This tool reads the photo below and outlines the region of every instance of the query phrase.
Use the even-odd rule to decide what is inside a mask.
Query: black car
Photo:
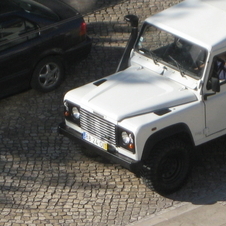
[[[51,91],[60,85],[64,78],[64,74],[66,63],[82,59],[90,52],[92,44],[91,40],[86,33],[86,24],[82,16],[73,8],[64,2],[59,0],[0,0],[0,98],[7,96],[31,87],[39,91],[44,92]]]

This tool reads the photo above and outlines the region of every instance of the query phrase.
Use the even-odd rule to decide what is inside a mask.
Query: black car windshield
[[[192,43],[178,37],[172,34],[153,26],[146,24],[137,42],[135,50],[140,53],[152,58],[155,63],[161,62],[162,63],[179,71],[183,77],[185,74],[195,78],[200,78],[202,75],[204,67],[206,60],[207,52],[204,48]]]

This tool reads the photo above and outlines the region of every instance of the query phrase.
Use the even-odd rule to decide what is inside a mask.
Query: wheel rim
[[[181,178],[181,174],[183,167],[183,162],[182,158],[181,158],[177,156],[171,156],[163,160],[160,171],[161,178],[164,183],[168,183],[170,184],[176,181]]]
[[[40,70],[39,77],[39,81],[42,86],[46,88],[54,85],[58,82],[60,75],[60,70],[57,64],[53,63],[48,63]]]

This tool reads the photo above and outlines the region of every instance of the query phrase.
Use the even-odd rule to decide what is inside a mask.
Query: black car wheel
[[[188,146],[182,142],[176,139],[166,140],[156,146],[152,152],[148,160],[144,166],[142,177],[144,182],[150,189],[155,191],[160,194],[164,195],[172,193],[176,191],[183,186],[187,179],[190,171],[190,152]]]
[[[35,89],[42,92],[48,92],[53,90],[57,88],[61,83],[64,78],[64,71],[63,66],[61,60],[57,57],[47,57],[38,63],[34,71],[31,82],[31,86]]]

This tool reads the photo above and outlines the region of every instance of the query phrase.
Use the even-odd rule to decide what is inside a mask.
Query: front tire
[[[52,57],[47,57],[40,61],[35,68],[31,81],[31,87],[37,90],[45,93],[51,91],[55,89],[60,85],[64,78],[64,71],[62,63],[59,57],[58,57],[50,56]]]
[[[184,184],[187,180],[190,170],[190,154],[189,147],[184,143],[179,140],[175,139],[169,139],[162,142],[155,146],[150,155],[148,161],[144,164],[144,168],[142,178],[147,187],[154,191],[158,192],[159,194],[164,195],[170,194],[180,189]]]

